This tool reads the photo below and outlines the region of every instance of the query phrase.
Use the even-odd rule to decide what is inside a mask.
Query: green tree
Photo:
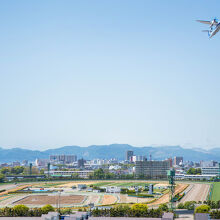
[[[169,209],[167,204],[161,204],[160,206],[159,204],[159,209],[160,209],[165,212],[167,212]]]
[[[190,210],[194,210],[194,209],[196,202],[194,201],[188,201],[184,203],[184,208]]]
[[[5,175],[4,177],[4,175],[0,173],[0,182],[4,182]]]
[[[98,169],[94,171],[94,175],[95,179],[104,179],[105,174],[103,169],[101,168]]]
[[[209,213],[210,209],[210,206],[204,204],[202,205],[201,205],[197,207],[196,206],[195,213]]]
[[[55,211],[54,207],[49,204],[46,205],[41,208],[43,214],[48,214],[46,213],[51,212]]]
[[[136,203],[137,204],[132,205],[131,209],[134,210],[140,211],[144,211],[148,210],[148,206],[146,204]]]
[[[20,204],[21,205],[17,205],[13,207],[14,212],[16,216],[28,216],[28,214],[29,208],[27,206]]]

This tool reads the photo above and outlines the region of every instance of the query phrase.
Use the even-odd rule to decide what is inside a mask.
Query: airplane
[[[216,18],[211,21],[197,20],[196,21],[204,24],[208,24],[210,28],[210,30],[203,30],[203,32],[208,32],[209,39],[210,38],[211,38],[219,32],[220,28],[220,22],[218,22],[218,21]]]

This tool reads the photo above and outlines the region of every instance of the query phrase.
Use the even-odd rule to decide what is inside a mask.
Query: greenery
[[[5,178],[4,174],[0,173],[0,183],[4,182],[4,178]]]
[[[160,209],[165,212],[168,212],[169,209],[167,204],[161,204],[160,206],[159,204],[159,209]]]
[[[201,168],[190,168],[187,172],[187,174],[196,175],[201,175]]]
[[[39,217],[43,214],[47,214],[48,212],[56,210],[50,205],[45,205],[44,207],[40,208],[35,208],[31,209],[24,205],[17,205],[13,207],[8,207],[0,208],[0,217],[15,217],[20,216],[31,217],[36,216],[34,217]]]
[[[220,210],[212,210],[211,212],[210,210],[210,214],[209,212],[211,219],[220,219]]]
[[[19,205],[14,206],[14,208],[13,209],[16,216],[27,216],[28,214],[29,208],[26,206],[21,204]]]
[[[148,206],[145,204],[139,204],[137,203],[131,207],[127,206],[119,206],[108,209],[99,209],[97,208],[92,210],[92,216],[97,217],[148,217],[157,218],[161,218],[162,216],[163,211],[160,209],[148,209]]]
[[[220,198],[220,182],[215,182],[214,184],[213,182],[213,187],[211,196],[211,200],[214,201],[218,201]]]
[[[49,204],[46,205],[41,208],[43,214],[48,214],[46,213],[51,212],[55,211],[54,207]]]
[[[201,205],[197,207],[196,206],[195,213],[209,213],[210,209],[210,206],[209,206],[205,204],[204,204],[202,205]]]
[[[181,209],[194,210],[196,202],[197,201],[188,201],[184,203],[179,203],[177,207],[179,209]]]

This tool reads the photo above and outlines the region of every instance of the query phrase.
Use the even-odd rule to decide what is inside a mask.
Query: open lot
[[[82,203],[85,197],[86,196],[80,195],[76,195],[60,196],[60,197],[56,195],[55,196],[49,195],[30,195],[14,203],[15,204],[35,205],[42,205],[51,204],[56,205],[58,202],[59,200],[60,204],[64,204],[71,205],[78,204]]]

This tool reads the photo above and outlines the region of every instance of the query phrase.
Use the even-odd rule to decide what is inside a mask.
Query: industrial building
[[[136,176],[140,176],[142,175],[147,178],[152,179],[166,179],[167,177],[167,170],[171,169],[170,168],[170,164],[169,161],[136,161],[135,172]]]

